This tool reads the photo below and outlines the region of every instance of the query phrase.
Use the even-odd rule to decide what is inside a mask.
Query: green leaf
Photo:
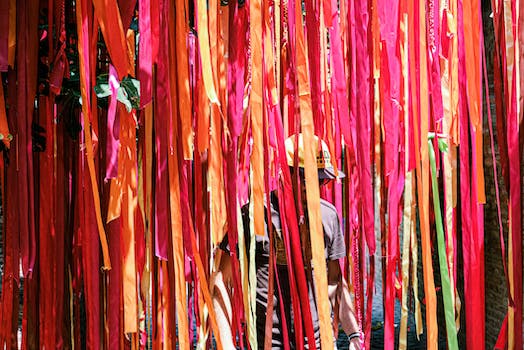
[[[9,141],[12,141],[13,137],[13,135],[12,134],[8,134],[6,137],[5,135],[0,133],[0,141],[6,139]]]
[[[99,74],[96,78],[96,84],[99,85],[104,83],[108,83],[109,78],[109,74],[107,73],[101,73],[103,74]]]
[[[127,111],[130,112],[132,111],[133,107],[129,99],[125,90],[121,85],[117,90],[117,100],[124,104],[126,108]]]
[[[127,96],[127,97],[133,108],[138,109],[139,109],[140,105],[140,82],[137,80],[133,78],[129,77],[124,77],[121,82],[121,86],[125,89]]]
[[[101,83],[103,84],[95,85],[94,90],[98,98],[104,98],[109,96],[112,94],[111,91],[109,84],[105,83]]]

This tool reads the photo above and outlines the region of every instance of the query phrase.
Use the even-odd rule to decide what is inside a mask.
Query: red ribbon
[[[469,143],[470,126],[467,112],[466,83],[464,37],[463,31],[459,29],[463,27],[463,13],[461,4],[459,0],[459,14],[458,18],[459,32],[459,76],[460,94],[459,103],[460,125],[460,182],[462,237],[462,243],[464,267],[464,293],[466,320],[466,340],[469,348],[484,348],[483,334],[484,324],[483,314],[484,306],[483,299],[478,296],[483,293],[483,286],[479,287],[476,283],[482,277],[480,267],[482,256],[478,257],[476,236],[478,228],[476,197],[471,189],[473,178],[471,174]],[[480,317],[477,312],[482,312]]]
[[[16,338],[18,325],[18,306],[19,270],[19,255],[20,251],[19,240],[17,236],[19,215],[19,208],[18,204],[19,198],[17,185],[7,185],[12,182],[15,182],[18,177],[16,147],[10,152],[15,156],[6,169],[6,177],[2,184],[2,190],[6,195],[2,197],[2,204],[4,209],[5,217],[3,240],[4,254],[4,269],[2,277],[2,288],[0,308],[0,346],[8,348],[12,347],[13,342]],[[17,127],[16,108],[9,109],[9,127],[12,132],[16,134]],[[15,72],[11,71],[9,75],[9,88],[16,89],[16,79]],[[11,102],[16,106],[16,95]],[[2,171],[5,164],[2,159]]]
[[[22,261],[22,270],[25,276],[29,275],[33,269],[36,257],[36,243],[35,224],[33,170],[32,120],[36,90],[38,47],[37,29],[38,21],[38,5],[34,2],[19,2],[18,12],[17,71],[17,112],[19,125],[18,130],[18,144],[19,192],[20,199],[19,204],[20,208],[19,219],[21,257]]]
[[[155,208],[154,212],[155,218],[155,253],[157,257],[166,260],[168,248],[168,229],[169,225],[168,214],[168,187],[167,164],[168,136],[166,129],[169,119],[169,109],[168,100],[169,96],[168,55],[167,49],[168,45],[167,30],[167,23],[163,23],[166,25],[162,26],[161,35],[159,42],[159,58],[157,66],[156,85],[156,90],[155,99],[157,102],[154,106],[154,134],[156,161],[155,178],[155,199],[154,197]]]
[[[112,258],[113,268],[109,271],[107,281],[107,320],[108,334],[107,345],[112,349],[120,349],[123,342],[123,317],[122,282],[121,243],[121,219],[120,217],[108,223],[109,248]]]

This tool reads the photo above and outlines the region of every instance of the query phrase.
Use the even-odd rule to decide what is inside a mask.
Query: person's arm
[[[234,349],[235,347],[232,334],[232,308],[229,291],[227,287],[231,279],[231,258],[226,252],[222,252],[220,259],[220,263],[218,271],[214,272],[212,278],[211,282],[212,298],[220,333],[220,336],[224,349]]]
[[[337,314],[341,325],[345,333],[349,336],[353,334],[360,334],[360,329],[354,313],[354,309],[347,283],[341,272],[338,260],[328,260],[328,293],[333,309]],[[355,337],[350,340],[351,349],[360,349],[360,341],[359,337]],[[339,299],[339,305],[338,310],[335,310],[336,300]]]

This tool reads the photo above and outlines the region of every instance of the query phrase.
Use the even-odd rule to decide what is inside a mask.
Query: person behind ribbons
[[[256,322],[258,349],[264,349],[265,331],[269,281],[269,263],[270,249],[274,249],[276,261],[278,281],[280,286],[281,298],[275,284],[273,315],[272,340],[272,349],[284,349],[283,322],[285,318],[289,335],[290,349],[295,349],[293,330],[293,313],[290,292],[286,254],[282,234],[281,213],[276,192],[271,192],[270,199],[271,225],[274,238],[271,248],[267,217],[264,234],[255,234],[255,259],[257,279],[256,290]],[[326,200],[320,199],[320,207],[325,246],[325,253],[328,281],[328,293],[333,313],[336,313],[344,332],[349,335],[350,349],[360,349],[362,335],[356,320],[347,282],[341,272],[339,260],[345,258],[346,250],[344,237],[337,211],[333,205]],[[214,305],[219,316],[222,320],[221,339],[232,338],[231,325],[231,305],[227,291],[231,285],[231,262],[228,254],[221,254],[219,271],[214,275]],[[295,200],[300,198],[301,211],[307,216],[307,205],[304,175],[303,140],[302,135],[298,134],[298,147],[295,147],[295,135],[285,140],[287,162],[290,167],[292,178],[297,178],[294,165],[295,159],[298,161],[298,181],[292,181]],[[346,177],[342,171],[336,172],[331,163],[331,155],[325,142],[316,136],[314,141],[318,144],[317,163],[319,183],[322,186],[336,179]],[[315,301],[313,280],[308,277],[308,292],[317,349],[320,349],[320,335],[318,314]],[[303,256],[306,261],[311,259],[311,249],[309,239],[309,231],[301,239]],[[248,204],[242,208],[242,217],[244,225],[245,241],[249,243],[249,219]],[[226,236],[220,247],[227,253],[230,249]],[[308,219],[302,218],[301,222],[307,226]],[[306,263],[306,269],[312,264]],[[306,349],[309,348],[305,339]],[[296,149],[298,152],[295,158]]]

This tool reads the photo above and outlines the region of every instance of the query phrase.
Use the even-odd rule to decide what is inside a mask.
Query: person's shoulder
[[[331,203],[328,201],[321,198],[320,197],[320,202],[321,210],[328,213],[337,215],[337,211],[335,206]]]
[[[331,203],[321,198],[320,201],[320,207],[322,219],[323,222],[326,223],[333,221],[338,221],[338,213],[334,205]]]

